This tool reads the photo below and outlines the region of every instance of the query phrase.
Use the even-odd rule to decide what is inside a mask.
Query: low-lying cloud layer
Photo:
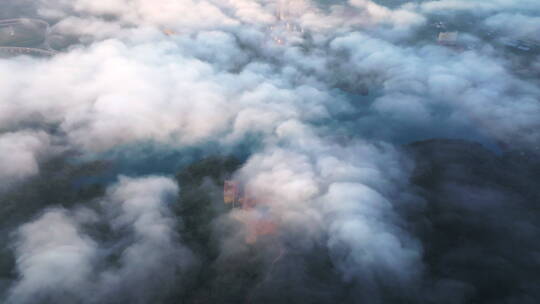
[[[196,260],[189,249],[185,248],[174,227],[179,224],[172,216],[167,205],[176,199],[178,188],[172,180],[161,177],[147,177],[139,179],[122,178],[108,190],[107,195],[99,204],[101,211],[82,208],[71,211],[56,208],[46,211],[34,221],[20,227],[16,233],[15,251],[17,255],[16,268],[22,279],[13,286],[7,299],[7,303],[74,303],[106,303],[110,302],[141,303],[160,302],[169,295],[162,290],[171,290],[180,286],[189,279],[188,269],[196,266]],[[94,239],[85,231],[96,232],[104,229],[100,239]]]
[[[534,1],[368,1],[135,0],[91,1],[40,0],[29,3],[10,0],[0,6],[1,18],[35,17],[51,23],[46,44],[59,53],[47,58],[20,56],[0,58],[0,214],[4,245],[0,253],[0,300],[11,303],[536,303],[540,298],[538,234],[540,225],[537,209],[540,143],[539,20],[540,5]],[[240,181],[264,208],[228,210],[222,203],[223,180],[231,178]],[[263,217],[277,223],[277,231],[251,243],[249,225]],[[456,41],[437,41],[440,32],[458,32]]]

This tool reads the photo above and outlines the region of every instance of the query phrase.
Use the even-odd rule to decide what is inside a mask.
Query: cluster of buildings
[[[275,10],[276,23],[268,27],[268,31],[272,40],[279,45],[282,45],[289,41],[300,36],[305,32],[302,26],[296,22],[295,17],[297,14],[295,6],[295,0],[280,0],[276,2],[276,12]]]
[[[42,20],[36,19],[20,18],[18,19],[8,19],[0,20],[0,56],[13,56],[20,55],[43,56],[51,56],[56,53],[50,46],[48,40],[50,29],[49,24]]]
[[[224,203],[234,209],[238,209],[249,212],[249,216],[241,217],[239,219],[244,225],[247,232],[246,235],[245,242],[249,244],[255,244],[259,238],[266,235],[273,235],[277,233],[278,226],[278,222],[272,215],[268,206],[265,205],[254,193],[237,181],[233,180],[226,180],[224,183],[224,191],[223,195]]]
[[[528,52],[534,50],[539,50],[540,48],[540,41],[527,40],[517,39],[502,39],[501,41],[503,45],[512,49],[521,51],[526,52]]]
[[[509,49],[516,52],[525,53],[540,52],[540,36],[536,40],[534,38],[514,38],[506,37],[492,30],[487,30],[485,31],[477,32],[476,35],[486,41],[490,41],[495,44]],[[450,27],[445,23],[441,21],[433,22],[433,29],[438,32],[437,40],[438,44],[460,50],[469,49],[472,47],[465,42],[464,39],[460,39],[460,34],[458,30],[449,30]],[[473,26],[473,24],[466,22],[465,26]]]

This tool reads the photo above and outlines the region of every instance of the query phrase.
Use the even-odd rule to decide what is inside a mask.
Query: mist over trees
[[[540,145],[540,40],[540,4],[532,0],[505,1],[455,0],[424,1],[220,0],[42,0],[34,1],[4,0],[0,8],[0,32],[0,302],[9,304],[240,303],[394,303],[491,304],[538,303],[540,296],[539,255]]]

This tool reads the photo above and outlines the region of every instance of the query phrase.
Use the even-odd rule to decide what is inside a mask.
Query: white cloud
[[[44,132],[38,131],[19,131],[17,132],[11,132],[0,134],[0,168],[0,181],[4,186],[8,185],[12,182],[20,181],[26,178],[39,174],[39,166],[40,160],[45,158],[55,151],[53,150],[50,137]]]
[[[10,289],[8,303],[19,304],[41,301],[93,303],[106,301],[112,296],[123,301],[147,303],[168,296],[163,291],[166,287],[188,281],[187,271],[197,263],[190,250],[183,246],[176,230],[177,221],[173,219],[169,206],[177,200],[178,189],[174,181],[164,177],[149,177],[138,179],[121,177],[118,183],[110,188],[102,202],[103,214],[97,214],[84,209],[79,209],[74,213],[61,209],[47,210],[42,216],[18,229],[16,246],[17,268],[20,280]],[[94,239],[85,232],[97,226],[111,228],[112,235],[107,236],[107,242]],[[116,258],[116,267],[109,263]]]

